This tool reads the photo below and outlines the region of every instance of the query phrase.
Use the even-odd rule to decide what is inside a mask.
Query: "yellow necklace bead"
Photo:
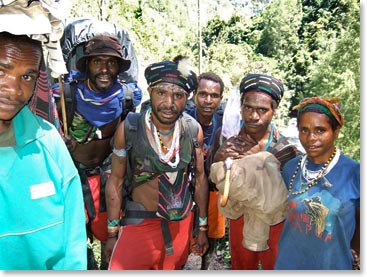
[[[169,148],[165,146],[163,142],[159,131],[157,131],[157,133],[161,147],[162,148],[163,148],[167,151],[169,151]]]

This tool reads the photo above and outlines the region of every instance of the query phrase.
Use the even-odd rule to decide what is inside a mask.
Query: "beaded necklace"
[[[151,109],[148,109],[145,115],[145,121],[148,128],[152,133],[156,146],[158,153],[159,158],[161,162],[168,164],[171,168],[176,168],[180,160],[180,154],[179,156],[180,148],[179,141],[180,133],[180,129],[178,119],[175,123],[173,134],[172,142],[170,148],[169,148],[164,145],[162,140],[157,129],[153,123],[151,119]],[[162,148],[167,149],[168,153],[163,153]]]
[[[159,135],[166,136],[170,135],[174,130],[174,127],[169,130],[170,131],[165,132],[161,131],[157,129],[157,130],[159,134]]]
[[[298,191],[293,192],[292,190],[293,188],[293,183],[298,172],[301,167],[302,159],[298,162],[296,169],[292,177],[290,182],[288,191],[293,195],[298,195],[303,193],[309,190],[312,186],[316,184],[323,175],[327,169],[330,163],[333,159],[335,156],[337,151],[335,147],[333,153],[328,160],[318,172],[317,176],[311,181],[310,181],[305,189]]]
[[[161,147],[165,149],[167,151],[169,151],[169,148],[165,145],[164,144],[162,140],[161,136],[167,136],[171,134],[175,129],[176,124],[175,126],[168,131],[166,132],[161,131],[157,129],[157,134]],[[150,115],[150,121],[151,119],[151,113]]]
[[[169,151],[169,148],[165,145],[164,144],[162,140],[160,131],[158,130],[157,129],[157,134],[161,147],[163,148],[167,151]]]

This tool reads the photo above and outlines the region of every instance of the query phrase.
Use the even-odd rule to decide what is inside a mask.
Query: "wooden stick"
[[[230,185],[229,181],[230,177],[230,171],[232,170],[226,170],[225,182],[224,187],[224,191],[223,196],[221,196],[220,200],[220,204],[223,208],[227,203],[229,194],[229,189]]]
[[[233,160],[231,158],[227,158],[224,163],[225,163],[226,169],[225,181],[224,188],[224,192],[220,199],[220,204],[223,208],[227,203],[229,194],[230,182],[229,183],[230,179],[231,169]]]

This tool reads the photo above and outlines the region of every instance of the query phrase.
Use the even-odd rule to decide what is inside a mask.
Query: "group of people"
[[[107,236],[102,246],[104,269],[115,270],[179,270],[184,268],[190,253],[203,257],[201,269],[208,269],[217,239],[224,237],[226,220],[219,208],[220,193],[213,179],[212,165],[229,159],[238,160],[265,152],[277,159],[277,171],[284,181],[287,192],[287,210],[282,221],[270,227],[266,250],[255,251],[244,244],[249,214],[228,220],[231,264],[233,270],[276,269],[340,269],[349,270],[359,268],[360,164],[343,154],[334,145],[344,121],[337,99],[313,97],[304,99],[298,106],[297,124],[300,141],[305,151],[301,152],[279,132],[272,121],[284,93],[282,81],[264,74],[246,74],[239,85],[242,121],[239,133],[229,138],[221,136],[222,118],[216,112],[223,98],[224,86],[222,79],[215,73],[209,72],[196,75],[188,59],[182,56],[148,65],[144,73],[148,86],[149,106],[139,113],[129,113],[125,119],[121,118],[125,89],[117,80],[118,73],[129,68],[130,61],[124,58],[118,40],[110,35],[96,36],[86,43],[84,55],[77,61],[77,67],[87,78],[78,82],[75,113],[67,136],[62,137],[56,128],[31,112],[27,105],[33,94],[40,66],[42,54],[42,44],[27,37],[0,32],[0,200],[2,211],[0,233],[0,269],[45,269],[80,270],[91,269],[87,261],[87,234],[94,233],[89,224],[99,216]],[[89,212],[87,195],[92,186],[100,189],[100,197],[93,218]],[[195,108],[184,111],[190,94],[194,98]],[[143,95],[137,94],[133,98],[137,106]],[[105,217],[99,212],[105,204]]]
[[[75,90],[74,103],[66,102],[70,105],[74,105],[73,114],[67,116],[71,118],[70,126],[66,126],[69,135],[63,137],[76,166],[81,179],[85,202],[87,221],[87,232],[91,243],[95,237],[101,241],[101,248],[104,249],[104,242],[107,238],[107,215],[103,192],[100,188],[105,187],[111,168],[111,161],[112,147],[111,140],[124,115],[123,102],[127,87],[118,81],[118,74],[129,69],[131,61],[124,58],[122,46],[119,39],[110,35],[97,35],[86,42],[84,54],[76,61],[76,68],[85,78],[74,81]],[[59,117],[63,120],[62,105],[60,94],[61,86],[56,83],[53,88]],[[97,269],[97,263],[92,249],[88,247],[88,269]],[[132,96],[136,106],[140,104],[142,97],[142,90],[135,90]],[[108,269],[102,258],[101,269]]]

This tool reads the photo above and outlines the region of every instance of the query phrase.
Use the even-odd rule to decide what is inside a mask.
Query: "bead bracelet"
[[[204,225],[206,226],[199,226],[199,231],[201,231],[206,232],[208,229],[208,225]]]
[[[115,226],[113,227],[107,226],[107,229],[108,233],[114,233],[119,232],[120,228],[120,226]]]
[[[108,227],[112,227],[119,226],[120,222],[121,221],[117,219],[111,220],[108,219],[107,221],[107,225]]]
[[[207,226],[208,222],[207,217],[199,217],[199,226]]]

